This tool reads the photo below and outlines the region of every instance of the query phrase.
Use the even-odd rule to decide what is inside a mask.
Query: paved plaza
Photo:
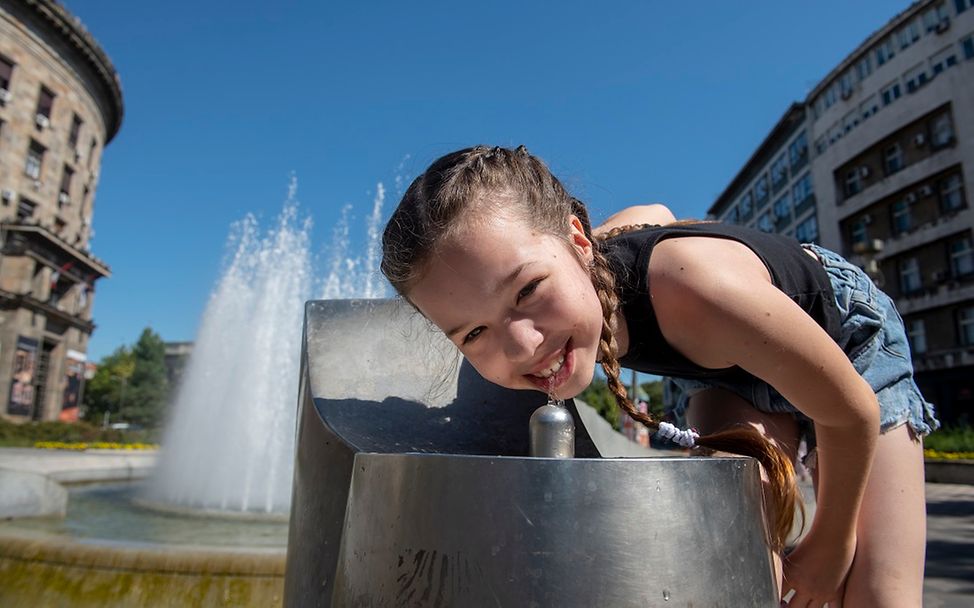
[[[927,484],[926,489],[928,516],[927,520],[928,534],[924,607],[929,608],[969,608],[974,605],[974,485],[944,484]]]

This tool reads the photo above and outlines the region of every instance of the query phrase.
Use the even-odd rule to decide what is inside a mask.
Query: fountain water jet
[[[310,246],[311,221],[298,219],[297,182],[292,175],[285,204],[274,228],[262,236],[257,220],[250,214],[234,226],[228,248],[231,252],[226,269],[208,301],[192,354],[177,394],[158,465],[145,497],[151,502],[178,508],[217,512],[287,516],[289,506],[303,306],[315,291],[327,298],[352,297],[375,298],[385,294],[385,288],[377,272],[379,227],[385,188],[379,183],[368,223],[368,248],[364,261],[349,255],[349,206],[344,207],[341,220],[335,229],[328,276],[316,290]]]

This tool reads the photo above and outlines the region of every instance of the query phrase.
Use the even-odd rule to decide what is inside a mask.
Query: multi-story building
[[[93,330],[92,307],[95,283],[110,274],[108,266],[89,251],[94,199],[103,148],[117,133],[124,113],[119,77],[107,56],[77,18],[54,0],[0,0],[0,416],[14,420],[72,419],[76,416],[84,381],[88,340]]]
[[[786,234],[833,249],[858,262],[894,298],[907,327],[919,385],[947,422],[974,421],[974,212],[968,200],[974,184],[974,83],[974,0],[926,0],[915,2],[870,36],[827,75],[803,100],[792,105],[710,209],[709,217]]]

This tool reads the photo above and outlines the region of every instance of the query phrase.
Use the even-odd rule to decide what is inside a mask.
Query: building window
[[[914,92],[923,86],[930,80],[923,63],[912,68],[905,73],[904,72],[903,79],[908,93],[912,93]]]
[[[796,207],[800,206],[810,198],[813,193],[813,187],[810,173],[806,173],[794,184],[792,191],[792,198]]]
[[[37,205],[31,201],[20,196],[18,204],[17,218],[20,222],[32,217]]]
[[[847,198],[859,193],[862,189],[862,178],[861,173],[858,167],[853,167],[848,170],[846,175],[844,187],[844,193]]]
[[[723,219],[724,222],[734,223],[738,223],[739,211],[736,206],[730,209]]]
[[[842,138],[844,134],[842,123],[841,121],[836,121],[829,130],[829,140],[830,144],[835,142]]]
[[[892,205],[892,216],[894,233],[898,235],[910,231],[913,227],[911,204],[905,200],[899,200]]]
[[[817,217],[813,215],[808,218],[796,226],[795,231],[795,238],[802,243],[811,243],[816,241],[818,237]]]
[[[878,97],[874,94],[867,98],[860,106],[860,114],[863,122],[871,116],[877,113],[879,109]]]
[[[897,36],[900,50],[905,49],[920,38],[920,29],[916,21],[912,21],[897,32]]]
[[[843,74],[839,81],[839,86],[842,98],[847,99],[852,95],[853,89],[853,74],[850,69]]]
[[[762,231],[770,233],[774,231],[774,227],[770,212],[764,212],[759,218],[757,224],[758,229]]]
[[[957,65],[957,58],[951,45],[935,54],[930,59],[930,65],[933,76],[937,75],[949,68]]]
[[[843,133],[847,133],[856,127],[859,123],[859,117],[857,112],[854,110],[848,113],[843,119]]]
[[[974,345],[974,306],[963,308],[958,311],[958,325],[961,342],[964,346],[969,346]]]
[[[806,132],[802,131],[789,146],[789,155],[792,172],[798,168],[807,160],[808,146]]]
[[[868,240],[868,228],[869,222],[866,217],[863,217],[852,223],[850,233],[850,240],[853,248],[858,245],[866,243]]]
[[[961,46],[964,53],[965,59],[974,59],[974,35],[969,35],[961,40]]]
[[[974,251],[969,236],[954,240],[950,244],[950,253],[951,273],[953,278],[964,278],[974,274]]]
[[[0,55],[0,90],[4,91],[3,98],[0,98],[0,102],[4,103],[9,100],[9,92],[11,88],[10,82],[12,78],[14,63],[8,60],[4,57]]]
[[[946,212],[959,210],[964,207],[963,184],[960,174],[955,173],[940,182],[940,192],[941,206],[942,210]]]
[[[93,164],[98,143],[96,138],[93,136],[90,142],[87,163],[90,170]]]
[[[789,195],[786,191],[773,205],[773,211],[777,222],[781,222],[790,219],[791,213]]]
[[[910,348],[913,354],[924,354],[927,350],[927,345],[924,320],[920,319],[910,320],[907,326],[907,335]]]
[[[54,101],[54,93],[45,87],[41,86],[38,98],[38,102],[36,110],[36,115],[50,119]]]
[[[827,109],[836,103],[839,95],[838,88],[838,83],[833,83],[826,91],[824,96],[825,102],[825,108]]]
[[[41,173],[45,148],[36,141],[31,140],[26,159],[25,168],[25,174],[29,177],[35,180],[39,180]]]
[[[949,18],[945,3],[941,3],[923,14],[923,21],[926,32],[939,31],[943,31],[949,23]]]
[[[60,208],[66,205],[70,204],[70,197],[71,185],[74,173],[70,166],[65,165],[63,169],[62,178],[59,191],[58,202],[58,207]]]
[[[884,106],[888,106],[901,97],[901,89],[898,81],[894,81],[882,89],[881,88],[880,94]]]
[[[785,154],[783,153],[773,162],[771,169],[772,186],[777,189],[787,181],[788,172],[787,171],[787,162]]]
[[[902,149],[898,143],[895,143],[884,150],[884,165],[887,176],[893,174],[899,171],[903,168],[903,164]]]
[[[922,290],[922,281],[920,273],[918,260],[914,256],[901,261],[900,266],[900,285],[901,291],[905,294],[911,294]]]
[[[751,217],[753,210],[753,202],[751,193],[747,191],[741,199],[738,207],[739,211],[739,218],[742,222],[746,221]]]
[[[966,10],[974,6],[974,0],[954,0],[957,15],[960,14]]]
[[[859,81],[862,81],[872,73],[872,65],[870,56],[867,54],[857,63],[856,70]]]
[[[888,38],[877,46],[875,53],[876,57],[877,66],[882,66],[895,55],[892,39]]]
[[[68,142],[70,149],[75,150],[78,142],[81,127],[83,122],[77,114],[73,114],[72,122],[69,133]]]
[[[951,118],[949,114],[945,113],[935,118],[931,129],[932,133],[932,144],[934,148],[940,148],[952,144],[954,140]]]
[[[755,183],[754,191],[757,205],[760,206],[767,202],[769,195],[768,181],[767,174],[762,174]]]

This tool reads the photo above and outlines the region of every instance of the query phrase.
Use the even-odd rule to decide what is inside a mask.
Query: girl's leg
[[[905,424],[880,435],[857,526],[857,546],[855,560],[847,580],[844,601],[845,606],[898,607],[921,606],[926,537],[926,512],[922,446]]]

